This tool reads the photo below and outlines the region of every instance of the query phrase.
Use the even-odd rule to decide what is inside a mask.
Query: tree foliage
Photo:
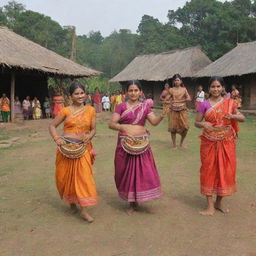
[[[198,45],[201,45],[208,56],[213,60],[221,56],[231,49],[238,43],[256,40],[256,1],[246,0],[237,0],[222,2],[215,0],[192,0],[176,10],[166,10],[168,19],[168,23],[163,23],[151,16],[147,15],[143,16],[138,26],[137,35],[126,29],[112,32],[109,36],[103,37],[100,31],[92,31],[87,35],[78,35],[76,48],[77,52],[77,62],[103,72],[102,84],[102,88],[109,89],[105,79],[111,78],[118,73],[138,54],[158,53],[164,51]],[[49,17],[39,13],[28,10],[26,10],[25,6],[15,1],[11,1],[6,5],[0,8],[0,24],[7,26],[17,33],[30,39],[37,43],[62,55],[69,58],[71,51],[71,33],[69,27],[63,27],[58,23]],[[96,79],[91,79],[90,85],[93,89],[100,80]]]

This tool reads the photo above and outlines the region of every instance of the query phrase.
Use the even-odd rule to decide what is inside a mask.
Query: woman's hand
[[[214,130],[214,128],[210,122],[204,121],[206,122],[202,122],[202,127],[205,129],[210,130]]]
[[[86,145],[91,139],[91,138],[90,134],[85,134],[83,138],[83,141]]]
[[[64,140],[60,137],[61,138],[56,139],[55,141],[58,146],[60,146],[66,144]]]
[[[167,105],[163,106],[163,107],[161,115],[163,117],[167,115],[170,111],[170,109],[169,105]]]

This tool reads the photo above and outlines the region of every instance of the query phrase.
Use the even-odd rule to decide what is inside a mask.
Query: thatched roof
[[[245,74],[256,73],[256,41],[252,42],[238,44],[235,48],[212,63],[208,66],[201,70],[196,74],[196,77],[203,77],[220,76],[224,77],[231,76],[240,76]]]
[[[10,68],[18,68],[43,72],[50,74],[54,74],[63,76],[80,77],[89,77],[101,74],[99,72],[94,70],[83,66],[76,63],[70,60],[59,55],[58,54],[39,45],[17,34],[5,27],[0,26],[0,66],[6,66]]]
[[[133,61],[129,63],[127,67],[109,81],[112,82],[122,82],[135,79],[139,80],[152,81],[163,81],[172,77],[174,74],[179,73],[183,77],[191,77],[198,71],[204,67],[211,63],[210,59],[202,52],[200,46],[183,49],[180,49],[162,53],[158,54],[153,54],[137,56]]]

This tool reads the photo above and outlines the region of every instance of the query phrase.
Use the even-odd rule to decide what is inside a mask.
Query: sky
[[[67,25],[71,25],[75,26],[78,35],[88,34],[91,31],[100,31],[103,36],[109,36],[114,30],[125,29],[129,29],[134,33],[135,33],[143,15],[146,14],[158,19],[163,23],[168,21],[167,16],[168,10],[172,9],[175,10],[179,7],[183,7],[187,0],[17,0],[15,1],[24,4],[27,10],[32,10],[43,14],[49,16],[63,26]],[[0,7],[6,4],[11,0],[0,0]]]

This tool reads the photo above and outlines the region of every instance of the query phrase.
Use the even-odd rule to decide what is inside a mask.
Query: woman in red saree
[[[95,88],[95,92],[93,96],[93,101],[94,107],[96,111],[96,113],[101,113],[102,111],[101,94],[100,96],[99,89],[97,88]]]
[[[212,77],[210,80],[209,92],[210,96],[208,100],[200,103],[197,108],[197,112],[195,126],[199,128],[203,128],[203,132],[201,136],[201,146],[200,150],[201,160],[200,177],[201,189],[201,193],[206,196],[208,205],[206,210],[201,211],[200,214],[205,215],[213,215],[216,209],[225,213],[229,211],[222,208],[221,202],[223,197],[231,195],[236,192],[236,184],[235,180],[236,174],[236,148],[235,141],[237,137],[238,127],[237,122],[244,122],[244,117],[237,109],[237,103],[232,99],[223,98],[222,93],[224,86],[224,80],[220,77]],[[213,201],[213,194],[217,195],[215,203]]]
[[[97,204],[97,197],[96,188],[93,176],[93,171],[92,167],[94,159],[94,155],[91,140],[95,134],[96,130],[95,117],[95,111],[93,107],[89,105],[84,106],[85,92],[84,88],[80,83],[76,82],[70,86],[70,93],[73,104],[70,106],[63,108],[51,124],[49,130],[52,137],[58,146],[64,145],[66,141],[78,144],[84,143],[86,147],[85,152],[77,158],[72,159],[65,155],[58,149],[56,155],[56,185],[61,198],[69,205],[73,213],[77,212],[77,203],[81,208],[81,217],[87,221],[92,223],[93,219],[87,211],[87,207],[92,206]],[[60,125],[64,121],[64,130],[62,136],[58,136],[56,127]]]

